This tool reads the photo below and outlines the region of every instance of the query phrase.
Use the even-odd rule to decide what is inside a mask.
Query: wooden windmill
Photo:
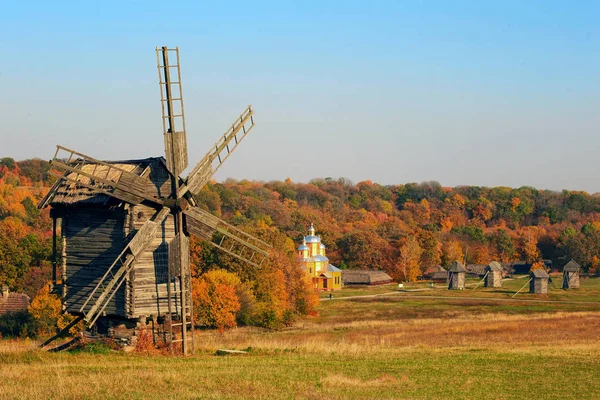
[[[198,207],[193,195],[202,189],[254,126],[253,111],[250,105],[184,179],[179,175],[188,167],[188,159],[179,56],[179,49],[156,48],[161,99],[165,157],[122,161],[101,161],[59,145],[51,164],[54,174],[60,178],[40,204],[39,208],[50,206],[54,225],[54,258],[53,281],[61,289],[65,311],[78,315],[91,327],[100,320],[108,325],[149,318],[167,318],[171,350],[174,342],[181,341],[184,355],[193,343],[192,304],[189,259],[189,234],[194,235],[210,242],[223,251],[255,267],[260,266],[268,255],[270,246]],[[62,247],[59,258],[57,247],[57,219],[61,222]],[[181,339],[174,339],[174,328],[181,328]],[[62,279],[56,278],[58,263],[62,266]]]

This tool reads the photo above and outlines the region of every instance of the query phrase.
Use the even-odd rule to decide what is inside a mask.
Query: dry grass
[[[600,374],[600,312],[597,308],[572,311],[562,305],[534,306],[476,303],[461,299],[462,305],[437,300],[419,301],[373,298],[368,300],[323,302],[320,307],[320,316],[302,320],[293,328],[272,332],[254,328],[238,328],[221,335],[213,331],[197,331],[197,355],[184,359],[158,355],[112,353],[108,354],[53,354],[29,350],[36,342],[0,341],[0,399],[26,398],[31,399],[63,398],[70,399],[90,398],[155,399],[168,397],[214,399],[281,399],[296,398],[319,399],[357,399],[390,398],[423,399],[509,399],[532,398],[555,399],[600,399],[600,388],[595,381]],[[249,354],[238,356],[214,356],[217,348],[249,349]]]

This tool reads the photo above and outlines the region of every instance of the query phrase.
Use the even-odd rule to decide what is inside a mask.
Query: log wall
[[[130,277],[131,306],[128,317],[137,318],[143,315],[148,316],[165,314],[168,308],[167,286],[169,262],[169,245],[175,236],[173,215],[169,215],[163,222],[152,243],[137,259]],[[143,224],[159,210],[143,205],[138,205],[131,208],[131,225],[134,230],[140,229]],[[173,312],[178,312],[179,301],[177,294],[172,294],[173,304]],[[172,287],[173,292],[179,290],[179,288]]]
[[[64,235],[66,239],[66,266],[65,270],[66,290],[63,301],[67,311],[77,313],[98,282],[123,249],[125,244],[124,225],[126,212],[122,209],[111,210],[96,208],[74,207],[67,210],[64,220]],[[125,316],[125,288],[121,287],[105,309],[107,315]]]

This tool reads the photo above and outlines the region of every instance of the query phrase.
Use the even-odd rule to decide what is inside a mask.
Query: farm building
[[[562,288],[565,289],[579,288],[580,284],[579,279],[580,265],[571,259],[563,268],[563,279]]]
[[[467,274],[474,277],[482,277],[486,274],[486,269],[488,265],[484,264],[468,264],[464,266],[467,271]]]
[[[548,291],[548,285],[549,275],[545,270],[541,269],[536,269],[531,272],[530,277],[531,278],[530,283],[530,293],[539,294],[546,294]]]
[[[27,311],[30,302],[30,298],[26,294],[18,293],[11,293],[6,285],[2,285],[2,293],[0,297],[0,315],[5,314],[17,312]]]
[[[448,270],[448,290],[461,290],[465,288],[465,282],[467,270],[459,261],[455,261]]]
[[[485,278],[485,287],[502,287],[502,277],[503,269],[501,265],[496,261],[492,261],[485,269],[486,273]]]
[[[448,278],[448,271],[441,266],[437,266],[429,267],[424,273],[421,279],[424,280],[430,280],[436,282],[447,282]]]
[[[326,256],[326,247],[321,241],[320,237],[315,235],[315,227],[311,224],[309,231],[309,235],[303,238],[303,243],[297,248],[298,256],[300,260],[301,266],[312,279],[315,290],[324,291],[329,291],[340,290],[342,287],[342,277],[341,270],[329,263],[329,259]]]
[[[392,278],[388,274],[383,271],[369,270],[342,270],[342,278],[344,285],[378,285],[392,283]]]

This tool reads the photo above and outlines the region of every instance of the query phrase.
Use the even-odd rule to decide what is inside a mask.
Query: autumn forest
[[[192,265],[197,293],[219,292],[216,297],[230,302],[221,306],[230,308],[239,323],[253,323],[265,326],[275,326],[298,314],[311,313],[315,300],[294,261],[294,250],[312,222],[321,235],[331,263],[341,268],[363,268],[384,270],[398,281],[414,281],[426,268],[437,265],[447,266],[455,260],[464,260],[468,263],[481,264],[496,260],[504,262],[522,260],[532,263],[545,259],[553,260],[558,267],[573,257],[587,272],[595,272],[600,262],[600,196],[577,191],[557,192],[526,187],[517,188],[465,186],[450,188],[435,182],[411,183],[385,186],[369,181],[354,183],[344,178],[316,178],[307,183],[297,183],[290,180],[265,182],[226,180],[220,183],[212,182],[197,195],[198,202],[212,213],[271,243],[278,251],[271,268],[256,271],[242,266],[225,254],[197,240],[192,240]],[[9,157],[0,160],[0,283],[7,284],[12,291],[23,291],[33,298],[51,278],[51,220],[47,210],[38,210],[37,205],[54,181],[47,162],[37,159],[16,162]],[[237,321],[215,321],[215,316],[198,312],[208,326],[227,327]],[[215,301],[196,297],[197,304]]]

